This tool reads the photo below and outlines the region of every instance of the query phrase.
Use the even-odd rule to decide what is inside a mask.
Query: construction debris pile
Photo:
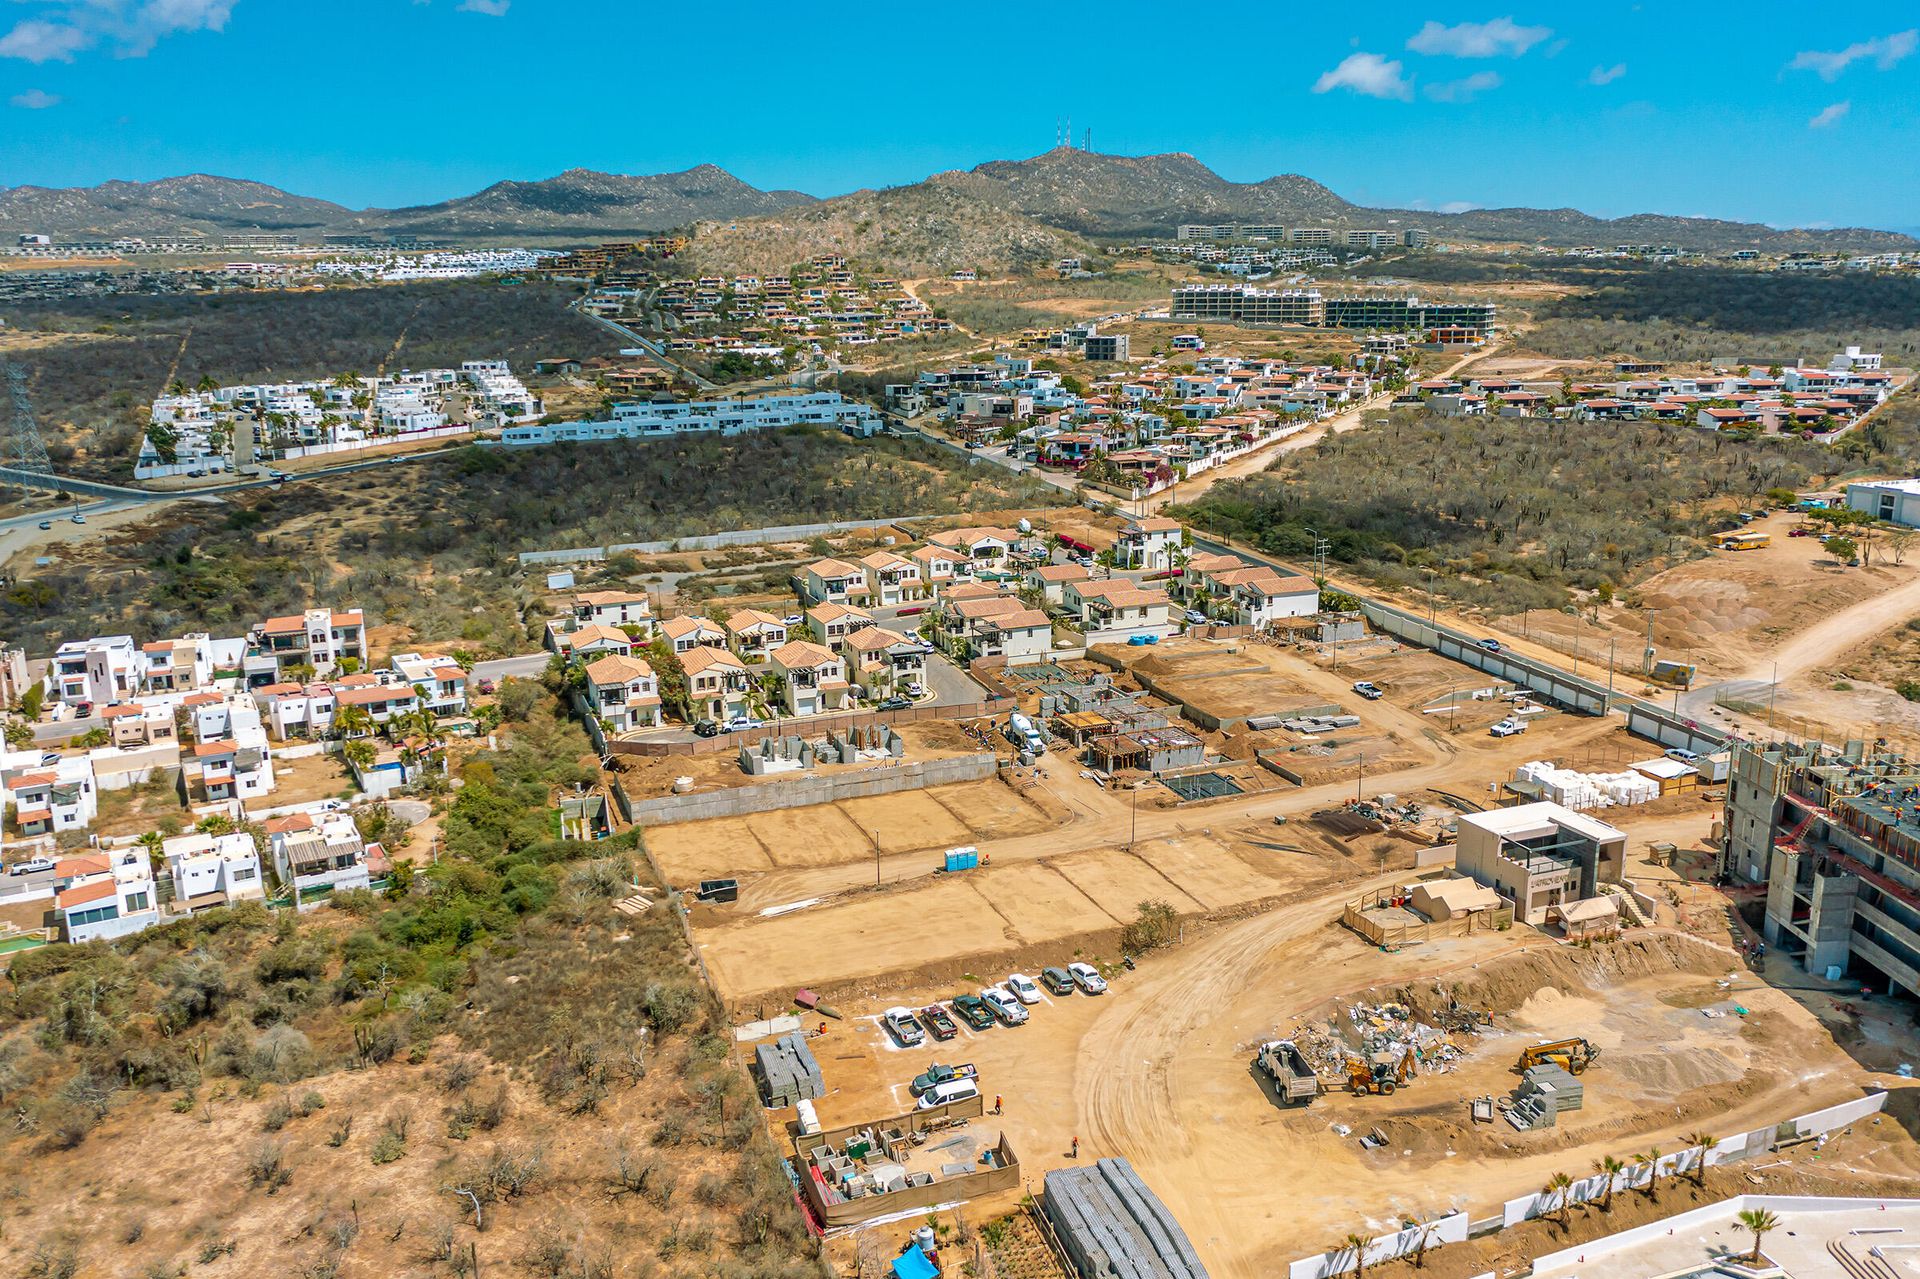
[[[1357,1057],[1369,1062],[1412,1055],[1422,1073],[1447,1073],[1464,1054],[1455,1037],[1475,1033],[1490,1022],[1487,1015],[1458,1005],[1423,1019],[1404,1003],[1388,1002],[1378,1004],[1356,1003],[1345,1009],[1344,1026],[1340,1017],[1299,1021],[1282,1037],[1292,1041],[1320,1077],[1343,1082],[1348,1076],[1348,1064]]]
[[[1515,770],[1514,781],[1537,786],[1541,798],[1578,811],[1619,806],[1631,806],[1649,803],[1660,797],[1660,787],[1656,781],[1639,772],[1589,773],[1560,768],[1548,761],[1532,761],[1521,765]]]

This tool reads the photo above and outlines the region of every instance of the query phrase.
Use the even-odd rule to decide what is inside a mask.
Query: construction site
[[[1597,1162],[1792,1123],[1907,1087],[1899,1008],[1868,1006],[1844,960],[1789,988],[1776,980],[1799,956],[1760,949],[1773,900],[1723,883],[1738,859],[1733,823],[1743,755],[1675,759],[1610,718],[1579,714],[1433,653],[1376,637],[1335,650],[1255,640],[1190,640],[993,673],[996,689],[1046,734],[1036,758],[991,719],[948,726],[918,749],[991,756],[992,772],[975,780],[648,827],[645,847],[668,883],[730,886],[688,901],[688,924],[705,973],[736,1020],[744,1053],[772,1034],[803,1035],[820,1074],[819,1095],[781,1100],[766,1112],[776,1134],[789,1133],[831,1256],[854,1260],[883,1223],[910,1209],[959,1225],[1005,1216],[999,1265],[975,1237],[980,1274],[1262,1276],[1339,1274],[1325,1241],[1358,1232],[1390,1258],[1424,1240],[1484,1250],[1486,1230],[1521,1230],[1547,1210],[1531,1198],[1560,1171],[1584,1175]],[[1900,766],[1832,753],[1766,761],[1771,861],[1803,856],[1824,829],[1795,816],[1815,804],[1849,835],[1908,792]],[[1831,837],[1801,896],[1846,870],[1874,890],[1852,895],[1863,922],[1894,874]],[[1895,1124],[1874,1154],[1882,1171],[1920,1169],[1920,1152]],[[1818,933],[1802,903],[1781,906],[1780,930]],[[1303,1166],[1317,1170],[1312,1196],[1276,1195]],[[1049,1189],[1030,1214],[1007,1177]],[[1856,921],[1851,955],[1869,955],[1876,940]]]

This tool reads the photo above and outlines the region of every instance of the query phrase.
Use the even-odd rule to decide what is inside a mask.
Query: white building
[[[1920,478],[1848,483],[1846,490],[1847,504],[1851,509],[1864,512],[1877,519],[1910,527],[1920,527]]]
[[[336,612],[329,608],[314,608],[299,614],[265,619],[250,631],[242,670],[249,687],[288,682],[288,672],[299,667],[309,667],[323,676],[350,659],[355,665],[364,667],[367,657],[364,614],[358,610]]]
[[[265,897],[259,855],[252,836],[244,832],[215,835],[193,832],[165,839],[161,846],[173,887],[173,908],[177,911],[191,912]]]
[[[615,403],[607,419],[508,426],[502,433],[503,444],[522,446],[658,437],[714,431],[727,436],[798,425],[832,426],[860,431],[878,423],[878,413],[868,405],[848,400],[836,392],[813,392],[757,398],[698,401],[636,401]]]
[[[64,940],[75,944],[130,935],[160,922],[149,859],[145,850],[136,847],[109,854],[95,854],[61,863],[62,871],[70,867],[77,871],[57,893],[56,908]]]
[[[1115,562],[1117,567],[1165,573],[1175,567],[1175,558],[1181,547],[1183,530],[1180,522],[1166,517],[1150,517],[1142,519],[1129,519],[1119,532],[1115,548]]]
[[[1609,824],[1548,801],[1460,815],[1455,869],[1514,903],[1516,920],[1537,926],[1547,921],[1548,912],[1600,895],[1599,883],[1619,883],[1623,875],[1626,835]]]
[[[606,722],[612,732],[621,733],[642,727],[655,727],[660,723],[661,705],[657,678],[652,667],[640,658],[611,653],[592,662],[584,667],[585,682],[583,692],[594,714]]]
[[[0,759],[0,794],[13,810],[12,834],[31,839],[86,829],[97,815],[99,787],[90,756],[64,756],[51,765],[43,765],[41,751],[35,750],[8,753]]]
[[[317,818],[302,813],[273,819],[265,823],[275,870],[282,884],[296,889],[304,910],[304,898],[321,890],[329,892],[369,887],[370,879],[366,862],[366,847],[350,815],[336,812]]]
[[[130,635],[117,635],[65,642],[54,653],[47,679],[53,699],[71,705],[86,703],[101,706],[131,697],[139,691],[140,656]]]

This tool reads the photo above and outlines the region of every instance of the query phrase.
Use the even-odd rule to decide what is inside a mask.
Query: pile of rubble
[[[1420,1021],[1407,1005],[1390,1002],[1377,1005],[1355,1004],[1348,1009],[1348,1018],[1361,1042],[1362,1055],[1369,1061],[1376,1060],[1383,1054],[1398,1058],[1411,1051],[1422,1073],[1446,1073],[1464,1053],[1455,1043],[1449,1030]]]

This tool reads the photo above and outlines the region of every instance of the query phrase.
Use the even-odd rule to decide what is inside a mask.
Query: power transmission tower
[[[6,377],[11,405],[9,420],[10,438],[5,440],[4,450],[0,450],[0,464],[9,465],[22,473],[52,476],[52,468],[39,426],[34,416],[29,398],[25,370],[18,363],[7,363]],[[22,476],[21,483],[23,492],[34,487]]]

